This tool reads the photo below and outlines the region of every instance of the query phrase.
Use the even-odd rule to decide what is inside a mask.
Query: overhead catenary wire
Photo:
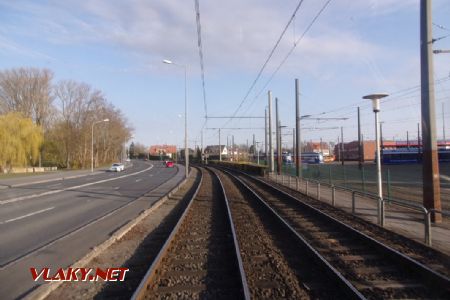
[[[202,32],[201,28],[200,11],[199,0],[195,0],[196,23],[197,29],[198,47],[200,63],[201,75],[202,85],[203,99],[204,105],[205,117],[206,119],[208,115],[207,110],[206,91],[205,86],[205,78],[204,63],[204,59],[202,41]]]
[[[268,80],[266,82],[263,87],[254,98],[252,102],[252,103],[261,96],[261,95],[266,89],[269,84],[273,79],[281,68],[282,67],[304,37],[309,31],[323,12],[328,6],[332,0],[328,0],[322,7],[315,16],[304,31],[303,32],[301,36],[296,40],[294,44],[280,63],[277,67],[272,73]]]
[[[259,71],[255,79],[250,86],[246,94],[233,114],[234,117],[247,99],[257,82],[261,76],[268,63],[272,57],[275,51],[279,45],[283,37],[290,25],[293,21],[299,9],[304,1],[305,0],[300,0],[293,13],[288,22],[285,26],[282,32],[276,42],[265,61]]]
[[[450,31],[450,29],[449,29],[442,25],[438,24],[437,24],[433,22],[432,24],[436,27],[446,31]]]
[[[382,100],[383,103],[387,103],[393,101],[400,101],[398,100],[407,101],[419,97],[420,85],[402,90],[390,93],[391,96],[386,98]],[[358,106],[370,108],[370,103],[365,103],[367,102],[361,100],[355,103],[348,105],[343,108],[337,108],[330,111],[315,114],[315,116],[320,115],[326,115],[332,113],[343,113],[346,115],[350,115],[355,114],[353,110]],[[259,97],[276,74],[285,62],[288,59],[286,58],[279,67],[275,71],[273,75],[268,82],[261,91],[255,98],[255,100]],[[450,80],[450,78],[446,77],[435,81],[435,84],[441,81],[444,82]],[[398,106],[395,108],[388,111],[392,111],[398,109],[402,107],[407,107],[409,104],[408,105]],[[289,56],[295,48],[294,46],[288,55]],[[366,115],[371,114],[371,111],[368,111]],[[228,121],[225,125],[227,124],[232,120],[228,120]],[[350,112],[342,111],[344,110],[348,110]],[[331,0],[327,2],[327,4],[332,1]],[[239,110],[242,106],[240,104]],[[369,123],[370,126],[374,124]],[[413,104],[416,104],[415,100]],[[297,43],[293,44],[296,46]],[[442,29],[439,25],[438,27]]]

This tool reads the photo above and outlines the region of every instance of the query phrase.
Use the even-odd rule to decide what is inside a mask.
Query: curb
[[[79,267],[84,266],[91,260],[100,254],[109,247],[115,242],[121,238],[137,225],[140,222],[151,213],[157,209],[163,204],[187,182],[187,179],[183,179],[182,181],[165,195],[158,200],[149,208],[144,211],[132,221],[126,224],[120,228],[108,239],[99,245],[94,247],[92,250],[83,257],[66,268],[78,266]],[[61,285],[65,281],[53,282],[45,283],[39,286],[33,291],[31,293],[24,297],[24,299],[29,300],[38,300],[45,299],[52,292]],[[144,195],[138,199],[144,198],[149,195]]]

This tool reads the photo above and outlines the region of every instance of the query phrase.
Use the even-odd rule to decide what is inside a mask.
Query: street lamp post
[[[363,99],[371,99],[373,107],[373,111],[375,115],[375,127],[376,149],[377,175],[378,197],[378,222],[380,226],[384,226],[384,206],[382,188],[381,166],[380,143],[380,137],[379,133],[380,129],[380,124],[378,114],[380,110],[380,99],[389,95],[385,94],[379,93],[381,94],[372,94],[364,96]]]
[[[189,160],[188,141],[188,137],[187,122],[188,118],[187,111],[187,66],[185,65],[180,65],[175,63],[170,60],[163,60],[163,63],[176,65],[177,66],[184,68],[185,92],[185,176],[187,179],[189,172]]]
[[[93,135],[94,129],[94,125],[103,122],[109,122],[109,119],[104,119],[99,121],[93,122],[91,129],[91,173],[93,172],[94,166],[94,162],[93,145],[93,139],[94,139]]]

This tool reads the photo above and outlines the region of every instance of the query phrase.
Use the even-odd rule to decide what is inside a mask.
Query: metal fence
[[[376,165],[372,163],[366,163],[360,168],[356,162],[351,162],[344,165],[335,163],[329,164],[303,164],[302,177],[309,180],[314,180],[331,185],[343,187],[365,193],[377,193],[377,182]],[[423,199],[422,186],[422,165],[418,164],[412,164],[408,165],[382,165],[383,189],[383,198],[392,198],[422,203]],[[440,163],[441,195],[442,209],[446,210],[450,210],[450,163]],[[283,165],[283,174],[295,175],[295,165]]]
[[[424,232],[423,237],[426,244],[432,246],[432,238],[431,213],[439,213],[444,217],[450,217],[450,211],[427,210],[424,206],[416,202],[390,197],[380,198],[375,194],[368,190],[357,190],[349,187],[335,184],[343,181],[333,180],[328,181],[311,179],[306,177],[302,181],[297,177],[290,175],[280,175],[273,173],[269,173],[267,178],[281,184],[312,197],[325,202],[329,202],[332,206],[343,206],[341,202],[340,205],[336,204],[338,199],[351,199],[351,213],[356,215],[358,200],[366,199],[375,202],[377,209],[377,220],[379,225],[384,227],[386,223],[385,212],[385,205],[400,207],[416,212],[422,216],[421,222],[424,224]],[[339,192],[339,197],[335,194]]]

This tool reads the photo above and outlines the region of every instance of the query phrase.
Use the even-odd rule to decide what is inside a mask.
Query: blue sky
[[[204,110],[195,18],[194,1],[133,0],[129,1],[92,0],[88,1],[14,1],[0,0],[0,69],[28,66],[48,68],[54,72],[56,80],[71,79],[86,83],[103,91],[109,101],[122,110],[135,130],[135,141],[148,145],[163,143],[182,145],[184,132],[184,77],[182,68],[161,63],[164,58],[188,66],[188,85],[190,145],[200,144],[200,131],[204,123]],[[273,78],[269,78],[326,1],[305,0],[269,63],[237,114],[243,116],[263,116],[269,88],[279,99],[281,122],[289,127],[294,127],[294,78],[300,79],[302,113],[326,118],[347,117],[347,121],[304,121],[302,136],[306,140],[336,141],[341,130],[335,128],[343,125],[345,141],[356,140],[356,107],[361,106],[363,134],[367,140],[374,138],[373,117],[369,102],[360,97],[373,92],[386,92],[392,95],[382,103],[381,116],[385,138],[405,139],[407,129],[415,139],[420,113],[419,0],[333,0],[317,20]],[[298,3],[294,0],[200,1],[203,50],[204,54],[207,112],[209,116],[231,116],[243,99]],[[438,137],[442,137],[442,102],[450,138],[450,54],[434,55],[436,87],[436,106]],[[433,27],[433,34],[436,38],[450,34],[450,2],[446,0],[433,0],[433,22],[446,28]],[[206,127],[263,128],[263,121],[259,119],[227,121],[223,119],[209,119]],[[263,141],[263,129],[248,130],[222,130],[222,138],[234,135],[236,143],[245,143],[255,132],[257,141]],[[218,144],[217,131],[204,129],[204,144]],[[450,36],[435,43],[434,49],[450,49]]]

